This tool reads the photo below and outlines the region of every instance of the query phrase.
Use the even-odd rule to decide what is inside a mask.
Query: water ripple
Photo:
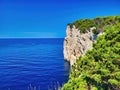
[[[67,82],[68,78],[69,70],[69,63],[65,62],[64,63],[63,56],[63,39],[5,39],[1,40],[0,38],[0,90],[8,90],[10,87],[10,90],[28,90],[28,86],[31,84],[34,86],[38,87],[39,85],[41,88],[41,90],[48,90],[48,88],[51,84],[51,82],[59,82],[60,84],[61,85],[66,82]]]

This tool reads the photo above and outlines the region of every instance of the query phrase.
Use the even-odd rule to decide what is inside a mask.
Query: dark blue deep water
[[[56,87],[60,86],[66,82],[67,82],[69,73],[69,63],[64,61],[63,56],[63,39],[0,39],[0,90],[46,90],[50,89],[54,90],[53,87],[58,88]]]

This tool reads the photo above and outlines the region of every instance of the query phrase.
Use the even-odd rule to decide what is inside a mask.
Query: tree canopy
[[[114,25],[119,22],[120,24],[120,16],[108,16],[104,17],[97,17],[93,19],[84,19],[83,21],[83,19],[75,21],[75,22],[67,24],[72,28],[73,25],[77,26],[75,27],[79,29],[81,33],[85,33],[87,31],[85,30],[90,30],[91,27],[96,27],[97,29],[93,31],[93,32],[97,34],[98,32],[99,34],[100,30],[102,30],[108,26],[110,25]]]

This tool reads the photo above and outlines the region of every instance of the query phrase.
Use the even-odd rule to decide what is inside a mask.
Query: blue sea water
[[[69,69],[70,68],[69,63],[64,61],[63,54],[63,39],[0,39],[0,90],[46,90],[50,89],[54,90],[53,88],[60,86],[68,81]]]

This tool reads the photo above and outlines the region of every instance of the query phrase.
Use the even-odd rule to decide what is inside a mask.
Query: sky
[[[66,34],[66,27],[68,23],[71,23],[75,21],[75,20],[89,18],[94,18],[98,16],[107,16],[120,15],[120,0],[0,0],[0,38],[64,38]]]

